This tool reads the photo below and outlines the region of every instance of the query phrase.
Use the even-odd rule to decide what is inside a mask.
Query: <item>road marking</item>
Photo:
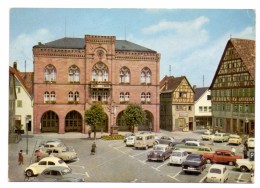
[[[124,145],[119,147],[115,147],[113,148],[119,149],[125,147]]]
[[[154,169],[158,171],[161,171],[157,168],[155,167],[151,167]]]
[[[165,165],[169,163],[165,161],[164,163],[156,168],[156,169],[160,170],[158,169]]]
[[[241,178],[243,174],[241,172],[237,180],[237,184],[238,183],[240,182],[240,178]]]
[[[172,177],[174,177],[174,178],[179,175],[182,171],[183,170],[180,171]]]
[[[135,157],[141,155],[145,153],[148,153],[147,149],[146,151],[139,153],[135,155],[132,156]]]
[[[198,182],[200,183],[204,181],[207,175],[207,174]]]
[[[85,169],[85,167],[81,165],[72,165],[70,164],[69,166],[79,167],[80,168]]]
[[[175,181],[181,182],[179,180],[174,177],[176,176],[173,177],[169,175],[166,175],[172,179],[177,180]]]
[[[135,180],[132,181],[130,182],[134,183],[139,179],[133,179]]]
[[[85,172],[86,176],[89,178],[90,177],[88,173],[89,172]]]

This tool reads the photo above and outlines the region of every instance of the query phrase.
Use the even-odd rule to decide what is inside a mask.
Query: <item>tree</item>
[[[96,103],[91,106],[91,108],[85,111],[85,122],[89,125],[93,127],[94,137],[95,140],[96,138],[96,126],[101,125],[107,117],[102,105],[100,103]]]
[[[128,106],[123,112],[122,118],[124,119],[126,124],[129,126],[131,126],[133,132],[134,132],[134,128],[141,124],[145,122],[146,118],[146,114],[143,110],[141,106],[137,104],[129,104]]]

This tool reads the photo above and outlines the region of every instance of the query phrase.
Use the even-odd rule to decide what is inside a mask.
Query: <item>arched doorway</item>
[[[48,111],[44,113],[41,119],[41,132],[53,132],[58,133],[59,129],[59,120],[58,116],[55,112],[51,111]]]
[[[80,113],[74,110],[75,111],[71,111],[66,115],[65,122],[65,132],[82,132],[82,129],[83,121],[82,117]]]
[[[153,131],[153,121],[154,123],[153,118],[153,114],[150,112],[146,110],[145,109],[146,116],[146,120],[144,124],[140,125],[139,124],[138,130],[143,131]]]
[[[116,121],[117,126],[119,127],[118,130],[121,131],[131,131],[131,127],[127,126],[124,120],[123,115],[123,111],[121,111],[118,115]]]

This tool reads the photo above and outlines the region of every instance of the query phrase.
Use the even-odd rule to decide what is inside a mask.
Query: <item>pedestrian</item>
[[[236,153],[236,149],[233,147],[231,147],[231,151],[234,156]]]
[[[244,143],[244,145],[247,151],[248,151],[248,148],[247,139]]]
[[[94,141],[91,147],[91,154],[94,155],[96,150],[96,145]]]
[[[23,150],[20,150],[19,154],[18,155],[18,163],[19,165],[23,165],[24,164],[24,160],[23,153],[22,154]]]
[[[245,146],[243,148],[243,155],[244,157],[242,158],[247,159],[248,157],[247,151],[248,152]]]
[[[90,126],[88,131],[89,139],[91,139],[91,131],[92,133],[91,128]]]

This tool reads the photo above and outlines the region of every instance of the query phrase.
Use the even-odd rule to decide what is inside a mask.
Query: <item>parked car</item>
[[[136,149],[142,148],[147,149],[150,147],[153,147],[155,141],[155,137],[154,134],[138,134],[140,135],[136,135],[135,139],[134,146]]]
[[[253,138],[248,138],[247,142],[249,150],[250,149],[254,149],[255,147],[255,139]]]
[[[227,133],[215,133],[213,140],[215,142],[227,142],[229,138],[229,134]]]
[[[170,146],[173,146],[175,141],[174,137],[166,136],[162,136],[154,142],[156,143],[154,144],[166,144]]]
[[[193,152],[198,150],[199,148],[203,146],[204,148],[205,144],[198,141],[186,141],[186,143],[184,144],[178,144],[174,146],[174,150],[182,149],[183,150],[188,152],[189,153],[193,153]]]
[[[66,147],[66,146],[63,142],[59,141],[49,141],[45,142],[38,147],[41,148],[45,148],[60,147]]]
[[[126,138],[126,146],[134,146],[135,138],[135,136],[130,136]]]
[[[37,175],[41,173],[47,168],[53,166],[63,166],[69,168],[67,164],[61,159],[53,156],[49,156],[51,157],[47,157],[42,159],[37,163],[34,163],[30,165],[30,166],[26,168],[24,172],[26,176],[30,177],[33,176]]]
[[[154,146],[152,151],[147,154],[147,159],[150,160],[155,160],[164,161],[171,156],[172,152],[171,146],[170,148],[169,145],[163,144],[159,144]]]
[[[186,159],[183,163],[182,165],[182,169],[185,173],[190,172],[195,172],[202,173],[202,172],[206,167],[206,161],[204,157],[202,156],[204,155],[196,154],[189,154]]]
[[[220,150],[215,150],[215,152],[211,153],[204,153],[203,155],[205,158],[208,164],[213,163],[228,163],[230,165],[234,165],[236,164],[236,160],[238,159],[242,159],[242,156],[236,155],[233,154],[232,151],[228,150],[224,150],[218,149]]]
[[[205,132],[201,135],[201,139],[204,140],[213,140],[214,136],[214,133],[210,132]]]
[[[235,165],[241,172],[245,172],[254,170],[255,162],[250,160],[251,159],[237,159],[236,161],[236,165]]]
[[[54,148],[49,148],[41,151],[43,152],[42,158],[47,157],[51,155],[55,157],[57,157],[61,159],[66,162],[69,161],[75,160],[78,159],[77,154],[75,151],[71,151],[67,148],[69,147],[52,147]]]
[[[195,150],[191,153],[197,154],[201,154],[214,152],[211,147],[206,146],[202,146],[196,150]]]
[[[213,164],[209,169],[209,170],[206,176],[205,181],[209,183],[223,183],[227,181],[229,174],[228,170],[227,170],[226,166],[217,164]]]
[[[78,174],[73,174],[71,169],[63,166],[54,166],[46,169],[33,180],[35,182],[53,182],[57,181],[62,182],[83,182],[85,181],[85,177],[84,176],[77,173]]]
[[[51,139],[43,140],[40,142],[39,147],[44,147],[45,144],[52,142],[58,142],[62,144],[63,145],[66,145],[64,144],[63,144],[61,140],[60,139],[52,138]]]
[[[172,151],[172,154],[169,159],[169,164],[172,165],[179,164],[177,165],[182,165],[182,164],[186,159],[188,155],[188,152],[181,150],[176,150]]]
[[[242,142],[242,138],[238,135],[232,134],[229,136],[228,143],[229,144],[233,144],[240,145]]]
[[[124,136],[124,142],[126,142],[127,138],[130,136],[135,136],[135,133],[126,133]]]

